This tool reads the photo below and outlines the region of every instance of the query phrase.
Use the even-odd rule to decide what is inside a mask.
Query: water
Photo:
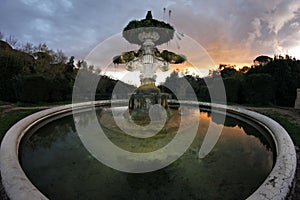
[[[187,112],[191,121],[200,116],[200,123],[197,135],[193,143],[182,157],[167,167],[157,171],[140,174],[134,174],[121,172],[108,167],[95,159],[83,146],[76,132],[72,116],[67,116],[48,123],[29,133],[21,142],[20,160],[25,173],[36,187],[50,199],[231,199],[245,199],[260,186],[272,169],[274,157],[272,151],[273,147],[257,127],[251,126],[245,122],[232,117],[227,117],[220,139],[212,151],[203,159],[198,159],[198,153],[209,123],[212,119],[209,112],[201,112],[195,116],[192,108]],[[173,116],[167,125],[166,129],[154,137],[147,139],[139,139],[123,134],[113,122],[110,108],[100,108],[97,112],[105,133],[112,142],[122,148],[134,152],[149,152],[160,148],[170,142],[176,133],[178,124],[181,116],[176,110],[172,110]],[[82,123],[88,123],[89,112],[82,112]],[[222,126],[214,122],[212,123],[217,126]]]

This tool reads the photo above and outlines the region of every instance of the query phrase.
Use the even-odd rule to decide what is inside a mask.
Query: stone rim
[[[28,179],[21,167],[18,158],[18,151],[20,142],[22,138],[30,128],[44,120],[73,110],[77,110],[99,106],[109,105],[112,103],[127,103],[127,100],[105,100],[103,101],[97,101],[64,105],[41,111],[33,114],[19,121],[8,130],[3,139],[0,151],[0,168],[2,177],[2,181],[7,194],[11,200],[28,199],[47,199]],[[276,148],[276,158],[274,167],[263,183],[254,193],[247,198],[247,200],[268,199],[283,199],[288,196],[289,193],[292,186],[296,170],[297,161],[295,147],[290,137],[285,129],[275,121],[261,114],[237,107],[210,103],[185,101],[181,101],[180,103],[198,105],[201,107],[212,107],[218,110],[229,112],[245,117],[264,127],[271,135]],[[179,103],[176,101],[170,100],[169,103]]]

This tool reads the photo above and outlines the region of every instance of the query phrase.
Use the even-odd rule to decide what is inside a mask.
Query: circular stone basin
[[[200,118],[200,122],[197,134],[192,144],[180,158],[168,166],[156,171],[145,173],[127,173],[118,171],[106,166],[94,158],[84,147],[76,131],[71,111],[72,109],[78,109],[77,117],[81,119],[79,123],[89,124],[90,103],[85,103],[57,108],[52,111],[46,110],[24,119],[27,124],[11,128],[5,137],[1,149],[1,172],[5,189],[12,200],[21,198],[34,199],[98,199],[244,199],[275,199],[284,197],[288,194],[295,172],[296,160],[292,142],[285,131],[275,122],[263,116],[253,112],[232,107],[200,103],[200,115],[194,107],[186,108],[183,113],[176,109],[171,109],[172,116],[163,129],[156,135],[148,139],[135,138],[122,132],[114,122],[112,115],[112,109],[122,109],[122,107],[114,108],[109,107],[110,101],[97,102],[98,106],[96,113],[106,135],[114,144],[128,151],[141,153],[154,151],[163,147],[173,139],[177,132],[181,115],[187,115],[191,121]],[[199,159],[198,153],[210,123],[216,126],[224,126],[220,138],[211,152],[204,159]],[[227,109],[225,124],[218,124],[209,112],[211,106],[218,109],[220,114]],[[184,134],[189,134],[189,128],[187,123],[185,130]],[[19,149],[16,156],[12,149]],[[164,159],[163,155],[157,158],[157,160]],[[272,122],[274,126],[269,126],[268,122]],[[13,130],[14,136],[9,135]],[[11,145],[12,141],[18,144]],[[15,135],[19,130],[19,136]],[[280,131],[280,135],[275,131]],[[18,160],[15,156],[19,158],[20,166]],[[6,146],[10,143],[10,147]]]

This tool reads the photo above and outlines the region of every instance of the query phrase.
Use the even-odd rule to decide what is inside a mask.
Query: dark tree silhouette
[[[273,59],[270,57],[263,55],[256,57],[253,61],[254,65],[264,65],[272,61]]]

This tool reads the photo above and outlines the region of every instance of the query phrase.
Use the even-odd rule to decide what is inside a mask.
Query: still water
[[[194,112],[193,107],[183,113],[193,120],[198,117],[200,121],[197,135],[192,144],[182,157],[170,165],[157,171],[139,174],[121,172],[108,167],[97,160],[85,149],[76,131],[72,115],[52,121],[30,131],[21,142],[19,157],[24,171],[34,185],[50,199],[163,199],[245,199],[260,186],[272,169],[274,160],[273,146],[265,133],[257,127],[250,125],[245,121],[233,117],[227,116],[221,136],[212,151],[203,159],[198,159],[198,153],[209,124],[216,126],[223,126],[215,122],[209,111]],[[152,138],[143,139],[133,137],[123,133],[113,122],[111,108],[99,108],[97,112],[98,120],[108,138],[116,145],[128,151],[137,152],[149,152],[159,149],[170,142],[176,133],[182,114],[172,108],[172,116],[165,129]],[[80,123],[89,123],[89,111],[80,113]]]

